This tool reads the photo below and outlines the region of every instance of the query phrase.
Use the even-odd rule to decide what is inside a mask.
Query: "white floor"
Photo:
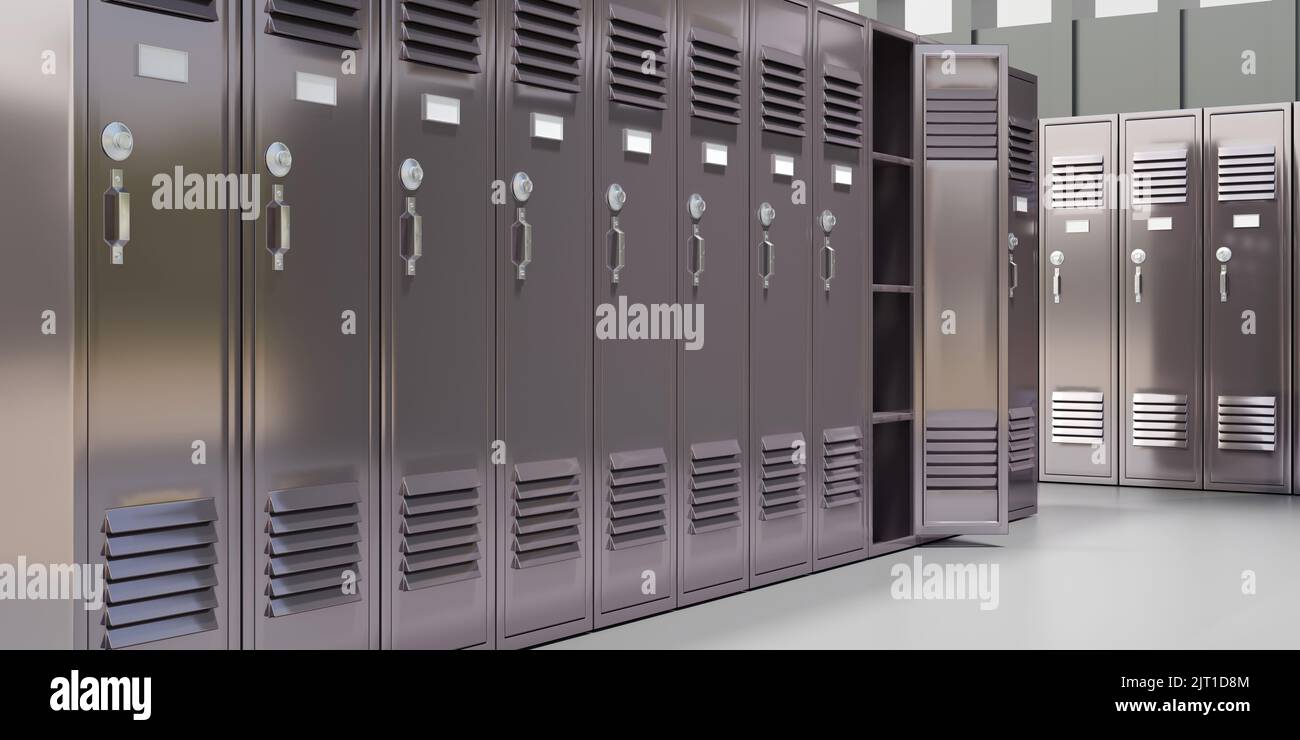
[[[872,560],[562,642],[551,649],[869,649],[892,648],[1300,648],[1300,497],[1043,485],[1039,516],[1013,525],[1010,536],[961,538]],[[997,564],[997,609],[981,610],[979,599],[909,600],[894,598],[901,587],[890,573],[895,564],[915,565],[918,556],[923,564]]]

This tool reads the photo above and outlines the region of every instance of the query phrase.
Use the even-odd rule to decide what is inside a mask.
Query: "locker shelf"
[[[914,161],[909,157],[900,156],[878,151],[873,153],[872,158],[874,162],[882,164],[904,167],[911,167]]]
[[[913,43],[907,39],[877,29],[873,31],[873,151],[892,155],[906,160],[912,153],[912,57]]]
[[[914,286],[906,285],[878,284],[872,284],[872,292],[882,294],[913,294],[915,290]]]
[[[872,486],[871,493],[872,521],[871,542],[877,545],[911,537],[913,533],[912,502],[913,423],[908,420],[895,423],[874,426],[872,436]]]
[[[910,411],[900,411],[896,412],[877,412],[872,415],[872,425],[880,425],[900,423],[913,421],[915,417],[914,413]]]

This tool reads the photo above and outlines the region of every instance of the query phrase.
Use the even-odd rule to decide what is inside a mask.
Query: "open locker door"
[[[916,185],[921,206],[916,226],[921,237],[923,332],[920,412],[923,420],[916,430],[917,458],[914,519],[916,535],[1005,534],[1008,530],[1008,364],[1007,360],[1009,271],[1006,267],[1005,246],[1008,236],[1007,49],[1002,46],[918,45],[915,49],[915,134],[924,164]]]

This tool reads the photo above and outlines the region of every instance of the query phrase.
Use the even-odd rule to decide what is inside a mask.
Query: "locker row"
[[[0,311],[42,320],[6,322],[0,405],[17,410],[0,425],[2,535],[67,548],[69,558],[106,567],[106,608],[75,616],[68,644],[93,648],[514,648],[539,644],[958,534],[1006,534],[1010,521],[1037,511],[1038,310],[1038,230],[1036,80],[1008,68],[1005,47],[937,45],[825,4],[793,0],[406,0],[273,0],[252,6],[224,0],[70,0],[14,3],[25,38],[0,52],[4,123],[22,145],[0,198],[15,244],[0,285]],[[693,342],[602,338],[596,316],[635,305],[695,322]]]
[[[1293,103],[1049,120],[1042,121],[1042,177],[1051,187],[1042,204],[1044,262],[1042,315],[1043,405],[1052,415],[1042,432],[1043,481],[1292,494],[1294,434],[1292,200]]]

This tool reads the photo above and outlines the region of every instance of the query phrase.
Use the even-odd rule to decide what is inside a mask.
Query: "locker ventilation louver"
[[[994,88],[940,89],[926,91],[925,137],[927,158],[934,160],[996,160],[998,156],[998,91]]]
[[[1220,202],[1233,201],[1274,200],[1276,196],[1276,148],[1271,145],[1261,146],[1247,146],[1221,147],[1218,152],[1218,198]]]
[[[998,488],[998,430],[997,415],[991,412],[936,412],[927,416],[925,431],[925,491],[939,491],[996,492]]]
[[[691,112],[694,117],[734,125],[741,124],[742,86],[741,45],[731,37],[696,28],[691,33],[689,60],[691,76]]]
[[[150,10],[162,13],[208,22],[215,21],[219,19],[215,0],[103,0],[108,3]]]
[[[859,426],[839,429],[826,430],[823,435],[822,478],[822,508],[831,509],[862,503],[864,496],[864,456],[863,433]]]
[[[580,92],[581,54],[580,6],[577,0],[513,0],[513,79],[521,84],[573,94]]]
[[[514,470],[512,491],[511,532],[512,569],[526,569],[581,558],[583,489],[581,467],[576,458],[518,464]]]
[[[401,59],[465,73],[481,73],[482,37],[481,0],[405,0],[401,5]]]
[[[667,541],[668,480],[667,459],[663,449],[649,449],[637,451],[610,454],[607,493],[607,518],[606,549],[620,551]]]
[[[863,81],[861,75],[849,69],[827,65],[824,71],[823,86],[824,114],[824,136],[827,143],[858,149],[863,148],[864,130]]]
[[[1009,116],[1009,162],[1010,176],[1012,180],[1033,185],[1037,180],[1037,122],[1023,120],[1015,116]]]
[[[742,524],[741,478],[742,474],[741,448],[737,440],[692,445],[689,510],[689,534],[694,535],[739,528]]]
[[[805,512],[806,488],[806,446],[803,434],[789,434],[764,437],[762,441],[762,476],[759,493],[761,510],[759,517],[763,522],[801,515]]]
[[[1218,449],[1225,450],[1275,452],[1277,444],[1277,397],[1250,397],[1220,396],[1217,400],[1217,421]]]
[[[1140,206],[1187,203],[1188,193],[1188,151],[1184,149],[1134,153],[1132,167],[1132,205]]]
[[[1132,442],[1135,447],[1188,448],[1188,397],[1184,395],[1144,394],[1133,394]]]
[[[1104,157],[1099,155],[1053,157],[1051,164],[1051,207],[1058,210],[1083,209],[1101,209],[1104,204]]]
[[[1037,413],[1034,407],[1013,408],[1009,412],[1009,472],[1014,473],[1032,470],[1036,468],[1037,428]]]
[[[765,46],[762,50],[762,74],[761,93],[763,130],[798,137],[806,136],[806,75],[807,69],[802,57]]]
[[[1094,446],[1104,444],[1105,409],[1104,394],[1097,392],[1052,392],[1052,442],[1056,444],[1072,444]]]
[[[481,497],[482,482],[478,470],[465,470],[406,477],[402,483],[400,583],[403,591],[412,591],[480,578],[484,521]]]
[[[361,601],[359,583],[362,577],[361,495],[356,482],[325,486],[276,491],[269,494],[269,515],[267,552],[270,557],[269,616],[278,618]]]
[[[667,27],[662,19],[654,15],[611,4],[610,9],[608,52],[610,100],[627,105],[655,110],[665,110],[667,106],[667,78],[668,56]],[[654,55],[653,74],[646,74],[647,53]]]
[[[279,36],[333,46],[343,49],[361,49],[361,0],[266,0],[266,13],[271,17],[266,20],[266,32],[274,36]]]
[[[217,511],[213,498],[115,509],[105,512],[103,552],[106,563],[105,605],[103,619],[107,649],[119,649],[217,629]]]

